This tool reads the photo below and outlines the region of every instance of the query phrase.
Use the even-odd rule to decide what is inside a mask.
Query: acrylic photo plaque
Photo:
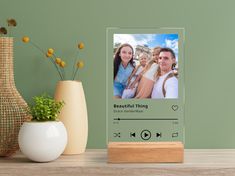
[[[106,89],[107,87],[106,102],[107,132],[107,142],[138,142],[175,141],[180,141],[184,142],[184,54],[184,29],[174,28],[146,29],[132,29],[108,28],[106,33],[107,37],[106,48]]]

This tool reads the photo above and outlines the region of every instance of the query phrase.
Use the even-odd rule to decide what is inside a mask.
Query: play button
[[[141,138],[144,140],[149,140],[151,137],[151,132],[148,130],[143,130],[141,133]]]

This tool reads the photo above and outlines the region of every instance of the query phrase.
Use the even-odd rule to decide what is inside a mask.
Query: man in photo
[[[175,54],[173,50],[169,48],[162,48],[160,51],[159,57],[158,61],[160,70],[160,74],[155,83],[153,89],[151,96],[152,99],[165,99],[163,98],[173,99],[178,98],[178,80],[175,73],[174,72],[174,67],[176,64],[176,59]]]

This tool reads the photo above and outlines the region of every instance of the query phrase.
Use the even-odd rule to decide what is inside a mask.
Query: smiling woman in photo
[[[126,43],[127,44],[122,44],[117,50],[114,57],[114,98],[119,99],[122,97],[122,94],[127,85],[127,81],[133,70],[135,66],[134,65],[133,57],[134,53],[133,47],[130,45]]]

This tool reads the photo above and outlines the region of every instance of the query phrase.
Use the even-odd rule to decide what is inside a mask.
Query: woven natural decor
[[[0,156],[9,156],[15,153],[19,149],[18,144],[18,136],[19,130],[23,122],[27,120],[27,105],[17,90],[15,86],[14,80],[13,63],[13,38],[7,37],[0,37]]]

